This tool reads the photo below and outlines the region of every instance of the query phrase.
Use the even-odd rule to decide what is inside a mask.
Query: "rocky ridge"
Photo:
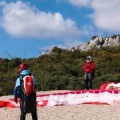
[[[71,51],[78,50],[82,51],[86,51],[91,49],[94,48],[98,48],[98,49],[103,47],[112,46],[116,46],[120,45],[120,35],[112,35],[114,36],[104,37],[106,38],[98,36],[93,36],[89,42],[85,43],[82,44],[76,47],[73,47],[67,50]],[[54,48],[50,50],[49,50],[42,54],[50,54]]]
[[[93,48],[98,48],[110,46],[116,46],[120,45],[120,35],[112,35],[114,36],[107,37],[105,38],[97,36],[93,36],[89,42],[85,43],[84,43],[80,45],[76,48],[74,49],[78,49],[82,51],[86,51]],[[73,49],[72,47],[71,51]]]

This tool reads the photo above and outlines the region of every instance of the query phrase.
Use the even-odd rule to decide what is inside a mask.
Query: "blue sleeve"
[[[20,78],[17,78],[14,90],[13,94],[15,95],[15,94],[17,90],[16,88],[20,86]]]
[[[17,78],[15,86],[15,88],[19,86],[20,86],[20,78]]]
[[[37,86],[36,80],[34,78],[34,84]]]
[[[33,75],[32,77],[34,81],[34,85],[37,86],[36,80],[35,79]]]

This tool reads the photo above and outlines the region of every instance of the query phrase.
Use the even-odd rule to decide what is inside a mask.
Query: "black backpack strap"
[[[20,75],[20,85],[23,92],[25,95],[25,91],[22,83],[23,83],[23,77],[27,76],[25,75]]]

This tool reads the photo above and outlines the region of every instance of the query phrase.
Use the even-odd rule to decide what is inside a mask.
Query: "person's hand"
[[[91,66],[86,66],[88,68]]]

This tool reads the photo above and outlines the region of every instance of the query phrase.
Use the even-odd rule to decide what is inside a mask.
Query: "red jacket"
[[[85,62],[83,68],[84,71],[88,73],[94,70],[95,70],[95,66],[94,62]]]

